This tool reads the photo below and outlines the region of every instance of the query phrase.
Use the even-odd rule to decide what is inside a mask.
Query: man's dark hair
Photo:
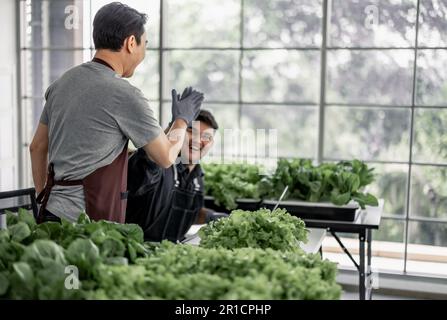
[[[134,35],[139,46],[141,42],[141,36],[145,31],[144,26],[147,20],[147,15],[119,2],[113,2],[102,7],[95,15],[93,23],[93,38],[95,46],[95,49],[108,49],[114,51],[119,51],[122,47],[124,40],[129,36]]]
[[[196,121],[200,121],[205,123],[211,127],[212,128],[216,130],[219,128],[218,125],[218,124],[211,112],[207,110],[200,110],[200,112],[196,119]]]
[[[200,121],[205,123],[215,130],[218,130],[218,124],[214,117],[210,111],[201,109],[199,113],[199,114],[195,120],[196,121]],[[172,122],[164,129],[165,134],[167,134],[172,124]],[[192,129],[192,125],[191,125],[187,128]]]

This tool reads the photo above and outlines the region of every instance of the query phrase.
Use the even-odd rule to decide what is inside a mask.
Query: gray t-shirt
[[[45,94],[46,103],[41,116],[40,122],[49,126],[49,161],[54,163],[55,175],[55,180],[73,180],[82,179],[97,169],[112,163],[122,151],[128,139],[138,148],[142,147],[159,135],[162,131],[147,101],[139,90],[106,66],[96,62],[88,62],[71,69],[64,74],[48,88]],[[73,186],[67,187],[55,186],[52,191],[47,206],[47,210],[60,217],[75,221],[81,212],[85,210],[85,204],[82,186]]]

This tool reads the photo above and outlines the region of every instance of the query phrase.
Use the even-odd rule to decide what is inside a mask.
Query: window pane
[[[242,111],[242,128],[266,129],[265,130],[273,129],[277,129],[278,153],[278,157],[293,157],[314,158],[316,154],[317,142],[317,109],[316,107],[265,105],[244,105]]]
[[[424,222],[417,222],[411,221],[409,227],[409,243],[414,244],[432,245],[446,247],[447,245],[447,224],[440,223]]]
[[[377,231],[373,230],[373,241],[384,241],[391,242],[402,243],[402,249],[401,253],[403,254],[404,230],[404,222],[399,220],[387,219],[382,219],[380,225],[379,229]]]
[[[153,100],[158,99],[159,95],[159,69],[158,71],[159,63],[159,55],[158,51],[146,51],[146,56],[144,60],[137,68],[135,73],[133,77],[129,78],[130,83],[140,89],[144,94],[147,99],[151,99]]]
[[[422,216],[426,217],[447,219],[447,168],[440,167],[420,166],[415,165],[412,170],[411,193],[411,198],[410,214],[414,216]]]
[[[15,153],[16,145],[14,144],[15,136],[14,118],[12,110],[3,109],[2,110],[0,106],[0,161],[5,160],[9,160],[15,157]]]
[[[406,109],[384,108],[342,107],[327,107],[325,116],[324,155],[327,158],[340,158],[347,159],[358,158],[364,160],[373,160],[408,161],[409,157],[409,142],[410,112]]]
[[[409,272],[440,275],[447,275],[447,247],[447,224],[440,223],[420,222],[409,222],[409,236],[407,270]]]
[[[22,124],[24,132],[24,143],[31,143],[32,138],[39,122],[42,111],[45,103],[43,99],[36,98],[34,99],[22,99]]]
[[[391,47],[401,47],[414,46],[415,40],[415,31],[417,10],[416,9],[416,0],[389,0],[369,1],[347,0],[332,0],[331,12],[330,43],[333,46],[353,47],[368,47],[372,46]]]
[[[421,0],[420,3],[419,32],[418,38],[419,46],[447,46],[447,35],[445,31],[447,30],[447,2],[444,0]]]
[[[383,164],[371,163],[367,166],[375,168],[374,172],[376,176],[375,180],[365,191],[369,192],[380,199],[384,199],[384,214],[391,215],[404,215],[406,204],[406,196],[408,176],[408,165],[392,164]]]
[[[410,50],[389,50],[383,51],[369,50],[365,51],[351,50],[337,50],[328,52],[327,102],[332,103],[370,103],[377,104],[410,105],[412,96],[412,76],[414,56],[414,52]]]
[[[404,222],[395,220],[386,219],[382,219],[379,230],[373,230],[372,235],[372,264],[373,272],[388,271],[395,271],[402,272],[404,268]],[[323,243],[324,252],[322,257],[338,263],[342,267],[354,268],[353,263],[340,247],[336,240],[331,236],[327,236]],[[352,255],[355,260],[359,262],[359,244],[358,235],[338,232],[337,233],[343,243]]]
[[[167,69],[165,74],[168,78],[168,85],[164,88],[164,99],[171,99],[171,89],[174,88],[181,93],[185,87],[192,86],[205,93],[205,99],[209,101],[237,101],[238,97],[238,65],[239,51],[195,51],[176,50],[165,54],[166,63]]]
[[[147,14],[148,18],[147,22],[145,26],[147,35],[148,45],[149,48],[155,48],[159,46],[159,26],[160,22],[159,18],[160,14],[160,0],[121,0],[120,2],[125,4],[143,13]],[[94,17],[99,9],[103,6],[109,3],[116,2],[112,0],[91,0],[92,3],[91,20],[93,24]],[[93,41],[91,37],[91,43],[94,48]]]
[[[288,47],[321,46],[322,0],[245,0],[244,5],[244,46],[253,47]]]
[[[0,168],[0,190],[2,191],[6,191],[15,190],[17,171],[15,166],[13,165],[2,165]]]
[[[320,69],[320,53],[317,51],[273,50],[253,51],[244,51],[243,68],[243,92],[242,90],[243,101],[252,102],[260,101],[275,102],[292,102],[317,103],[319,100],[319,89],[320,79],[318,70]]]
[[[22,11],[27,19],[22,33],[22,46],[29,47],[61,47],[68,48],[75,47],[80,48],[85,47],[89,48],[90,28],[90,20],[88,15],[89,9],[89,2],[86,0],[66,0],[52,1],[34,0],[26,4],[23,0]]]
[[[44,103],[43,99],[22,99],[22,103],[21,107],[22,111],[22,117],[21,122],[23,134],[23,141],[18,141],[22,146],[22,154],[24,163],[23,168],[23,176],[25,180],[24,187],[34,187],[32,178],[31,165],[30,154],[28,148],[31,142],[41,115],[43,109]]]
[[[405,226],[403,221],[387,219],[382,219],[379,230],[374,230],[372,234],[373,238],[372,247],[373,252],[372,263],[373,268],[380,270],[378,271],[384,270],[403,271],[404,265],[404,249],[405,251],[404,238]]]
[[[27,50],[22,52],[23,60],[24,79],[23,80],[24,85],[23,89],[23,93],[27,96],[43,98],[45,92],[48,86],[61,76],[65,72],[69,69],[90,59],[90,50],[78,50],[74,51],[58,50]]]
[[[223,134],[223,129],[233,129],[238,127],[238,105],[232,104],[229,105],[225,104],[214,104],[204,103],[201,108],[211,112],[215,118],[219,126],[219,130]]]
[[[414,121],[414,141],[413,150],[414,160],[419,162],[440,163],[447,164],[447,109],[416,109]]]
[[[202,108],[208,110],[212,113],[216,120],[219,126],[219,130],[215,137],[214,141],[214,145],[207,156],[207,160],[212,160],[218,162],[223,160],[223,155],[231,155],[235,154],[237,150],[235,150],[234,145],[228,141],[225,141],[225,130],[234,129],[238,129],[238,105],[208,104],[204,102]]]
[[[224,1],[216,0],[209,0],[205,1],[201,0],[168,0],[166,16],[166,29],[167,45],[170,47],[229,47],[239,46],[240,38],[240,0],[228,0]]]
[[[447,70],[447,50],[418,50],[417,71],[417,104],[431,106],[438,105],[447,106],[447,75],[445,71]]]

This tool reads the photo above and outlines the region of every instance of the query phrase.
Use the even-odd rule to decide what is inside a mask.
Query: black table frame
[[[303,219],[307,227],[312,228],[325,228],[336,240],[345,254],[347,254],[350,259],[354,264],[358,271],[359,275],[359,300],[372,299],[372,271],[371,267],[372,253],[372,230],[379,228],[380,216],[379,217],[379,223],[375,224],[364,224],[346,221],[310,220]],[[357,263],[336,233],[338,232],[357,234],[359,239],[359,263]],[[367,214],[363,212],[359,214]]]

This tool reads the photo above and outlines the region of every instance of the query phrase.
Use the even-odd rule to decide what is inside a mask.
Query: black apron
[[[201,207],[203,204],[203,194],[200,190],[200,185],[196,176],[193,181],[194,185],[194,190],[192,191],[181,188],[176,165],[173,165],[174,179],[175,183],[171,192],[171,205],[169,210],[162,210],[162,212],[145,231],[145,239],[149,241],[161,241],[166,239],[173,242],[179,242],[184,239],[186,233],[196,220]]]

